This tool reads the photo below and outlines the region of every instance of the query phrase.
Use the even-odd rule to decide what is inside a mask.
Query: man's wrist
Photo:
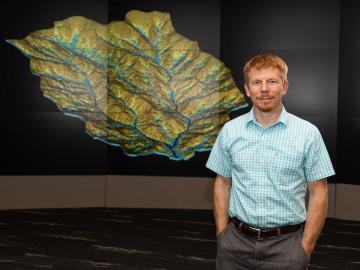
[[[216,231],[217,236],[218,235],[226,228],[226,224],[223,225],[218,227]]]
[[[309,258],[310,258],[313,251],[315,247],[315,244],[304,241],[304,239],[302,239],[302,245]]]
[[[219,227],[216,231],[216,237],[219,237],[221,233],[225,230],[228,224],[223,225],[225,226]]]
[[[227,227],[228,223],[228,219],[224,219],[226,220],[222,220],[222,222],[219,222],[216,227],[216,234],[217,236]]]

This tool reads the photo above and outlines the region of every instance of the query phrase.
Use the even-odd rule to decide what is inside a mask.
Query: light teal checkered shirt
[[[210,169],[219,175],[226,177],[231,177],[232,183],[230,198],[229,215],[257,227],[267,228],[300,223],[306,220],[305,196],[307,189],[307,181],[313,181],[328,177],[335,174],[325,145],[318,129],[314,125],[287,112],[283,107],[277,122],[264,129],[256,120],[252,109],[249,113],[238,117],[225,124],[217,138],[206,165]]]

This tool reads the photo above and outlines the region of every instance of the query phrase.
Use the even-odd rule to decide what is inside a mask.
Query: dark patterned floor
[[[203,210],[170,210],[148,209],[118,209],[88,208],[81,209],[10,210],[0,212],[0,270],[37,270],[41,269],[64,270],[104,269],[109,270],[162,270],[215,269],[216,244],[212,212]],[[360,269],[360,222],[328,219],[315,251],[312,257],[311,269]]]

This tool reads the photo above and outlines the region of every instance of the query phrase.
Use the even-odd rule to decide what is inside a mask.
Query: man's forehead
[[[281,71],[277,68],[271,67],[261,68],[259,69],[255,67],[252,67],[249,71],[249,77],[266,76],[277,76],[282,77],[282,75]]]

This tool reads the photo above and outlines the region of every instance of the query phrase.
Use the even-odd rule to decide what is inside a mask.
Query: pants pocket
[[[309,258],[302,244],[303,233],[303,229],[300,229],[298,235],[299,235],[298,240],[299,247],[301,256],[302,256],[302,261],[303,261],[305,265],[309,265]]]
[[[229,228],[230,224],[227,224],[227,225],[220,233],[217,237],[217,241],[221,241]]]

